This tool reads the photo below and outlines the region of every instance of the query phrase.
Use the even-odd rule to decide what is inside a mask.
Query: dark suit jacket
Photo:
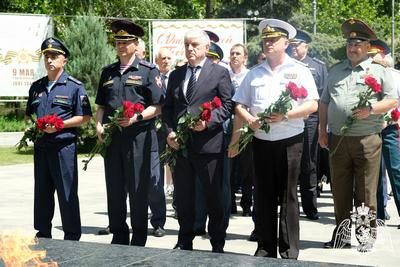
[[[212,112],[211,122],[207,123],[207,127],[204,131],[198,132],[192,132],[192,138],[188,144],[188,150],[197,153],[222,153],[225,149],[223,139],[223,122],[231,116],[234,105],[232,99],[233,86],[227,69],[210,61],[207,59],[201,71],[196,84],[195,91],[189,104],[184,96],[183,89],[187,68],[187,64],[176,69],[170,74],[167,90],[166,100],[162,110],[163,118],[169,132],[176,131],[176,129],[179,118],[189,111],[190,113],[199,114],[199,108],[203,103],[211,101],[216,95],[221,99],[222,105],[220,109],[214,109]]]

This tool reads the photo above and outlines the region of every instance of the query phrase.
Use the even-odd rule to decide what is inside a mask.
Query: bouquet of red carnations
[[[368,76],[364,78],[365,85],[369,86],[368,87],[367,90],[360,92],[358,95],[359,100],[356,106],[351,109],[353,111],[360,108],[370,107],[371,109],[371,104],[370,100],[372,99],[374,94],[380,93],[382,91],[381,84],[379,84],[375,78],[371,76]],[[341,137],[338,142],[338,143],[334,149],[331,153],[331,155],[335,154],[346,133],[347,133],[352,126],[357,120],[357,118],[351,115],[347,117],[347,118],[344,125],[340,128]]]
[[[135,104],[130,101],[124,101],[122,107],[121,107],[115,111],[114,115],[109,117],[110,122],[104,125],[104,132],[102,136],[103,142],[98,139],[97,140],[95,145],[89,154],[87,159],[81,161],[85,164],[84,165],[83,170],[87,171],[87,167],[89,163],[96,154],[100,154],[104,158],[106,154],[106,149],[111,143],[112,139],[112,135],[116,128],[122,131],[122,127],[118,124],[118,119],[123,118],[132,118],[136,114],[140,114],[144,111],[144,106],[140,103]]]
[[[45,115],[44,117],[37,119],[35,123],[32,126],[25,130],[24,134],[20,141],[16,144],[17,148],[17,150],[21,150],[22,148],[26,149],[28,146],[28,141],[30,141],[34,143],[39,138],[44,135],[44,131],[48,126],[52,127],[56,129],[56,131],[61,131],[64,127],[64,123],[62,119],[57,116],[58,115],[52,114],[54,115]]]
[[[270,130],[270,125],[266,120],[271,114],[276,113],[281,114],[285,114],[292,108],[291,101],[294,100],[303,99],[307,97],[308,93],[306,89],[303,86],[299,87],[293,82],[289,82],[286,86],[286,90],[281,92],[281,94],[278,99],[267,108],[263,112],[257,113],[258,120],[260,121],[261,125],[260,129],[265,131],[267,134]],[[238,129],[241,133],[239,140],[232,146],[239,146],[238,151],[239,155],[243,151],[252,140],[254,135],[254,131],[250,128],[248,123],[245,123],[242,128]]]
[[[187,149],[187,142],[191,137],[192,133],[192,129],[198,122],[203,121],[208,122],[211,120],[212,110],[220,108],[222,104],[220,98],[216,96],[212,101],[203,103],[200,107],[200,114],[194,115],[188,112],[180,118],[179,117],[176,133],[176,138],[180,146],[178,150],[173,149],[172,147],[168,146],[160,156],[160,164],[168,164],[172,168],[175,166],[178,153],[181,153],[182,156],[187,157],[188,152]]]
[[[373,97],[373,95],[381,92],[382,91],[381,86],[374,77],[370,76],[368,76],[364,78],[365,85],[369,86],[367,90],[359,93],[358,96],[359,100],[357,105],[351,109],[353,111],[359,108],[371,107],[371,105],[370,101]],[[348,116],[344,126],[341,127],[341,134],[343,135],[348,132],[348,131],[351,127],[357,120],[357,118],[353,116]]]

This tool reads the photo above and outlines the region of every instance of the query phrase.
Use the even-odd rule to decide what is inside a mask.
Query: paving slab
[[[318,200],[319,209],[321,218],[316,221],[309,221],[301,212],[300,223],[300,251],[299,260],[304,261],[377,266],[400,266],[400,230],[396,228],[400,223],[393,199],[389,201],[387,209],[392,218],[387,223],[386,227],[379,229],[378,239],[372,252],[360,253],[356,250],[357,241],[353,237],[351,249],[322,249],[323,243],[329,240],[334,226],[334,219],[332,197],[329,191],[329,186],[325,186],[323,195]],[[0,234],[18,234],[28,236],[34,236],[35,232],[33,228],[33,164],[21,164],[17,165],[0,167]],[[83,235],[81,241],[85,242],[109,244],[111,240],[111,235],[98,235],[97,231],[108,225],[105,182],[102,157],[95,157],[89,166],[86,172],[79,170],[79,192]],[[240,209],[238,215],[232,216],[228,230],[225,251],[229,253],[245,255],[253,255],[256,249],[257,244],[246,240],[253,229],[253,223],[250,217],[242,217]],[[173,217],[173,211],[170,197],[168,197],[166,229],[166,236],[158,238],[151,235],[152,229],[149,229],[149,236],[146,246],[152,248],[167,249],[171,250],[177,241],[178,223]],[[53,222],[53,239],[62,239],[63,235],[60,216],[57,204]],[[204,236],[195,238],[193,246],[195,251],[210,251],[211,247],[208,237]],[[283,261],[281,267],[286,265]],[[214,266],[211,261],[209,266]]]

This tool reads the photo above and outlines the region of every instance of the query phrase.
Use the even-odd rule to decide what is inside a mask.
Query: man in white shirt
[[[269,257],[277,257],[278,233],[278,206],[280,206],[279,221],[279,251],[281,258],[297,259],[299,252],[299,214],[297,192],[297,180],[300,170],[300,162],[303,145],[304,118],[317,110],[319,97],[315,83],[310,70],[303,64],[289,57],[285,52],[289,44],[289,40],[296,35],[296,29],[291,25],[283,21],[275,19],[265,19],[259,24],[264,52],[267,60],[253,68],[246,76],[233,98],[236,103],[235,112],[255,133],[253,140],[254,162],[256,181],[256,196],[257,208],[256,233],[258,241],[258,247],[254,256]],[[302,86],[307,90],[308,94],[306,98],[291,101],[292,108],[286,114],[272,113],[265,121],[271,125],[268,133],[259,129],[262,125],[256,113],[262,112],[277,100],[290,81],[298,86]],[[234,130],[231,143],[235,143],[240,136],[240,132]],[[234,155],[236,151],[231,151],[230,156]]]

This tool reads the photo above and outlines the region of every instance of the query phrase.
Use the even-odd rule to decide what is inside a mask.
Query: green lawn
[[[26,150],[17,151],[16,147],[0,147],[0,166],[13,165],[17,164],[32,163],[33,161],[33,147],[30,147]],[[79,155],[78,153],[78,158],[84,158],[87,156],[87,153],[80,153]]]
[[[16,151],[18,150],[14,147],[0,147],[0,166],[10,165],[28,163],[32,163],[33,161],[33,148],[31,147],[26,150]]]

